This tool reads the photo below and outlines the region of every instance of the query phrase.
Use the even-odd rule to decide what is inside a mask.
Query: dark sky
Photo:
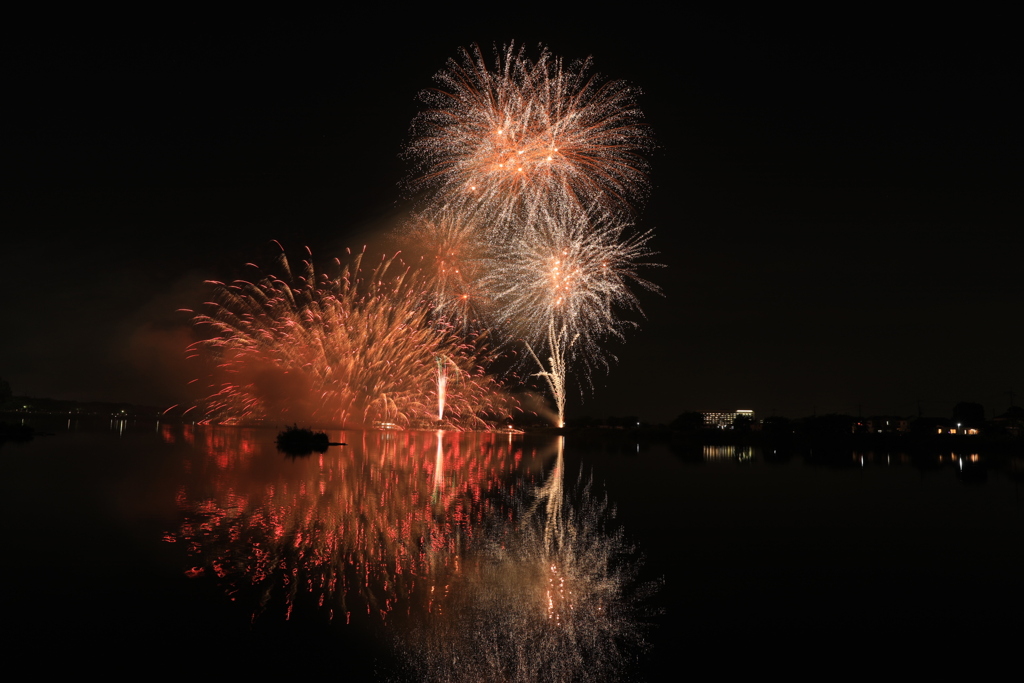
[[[666,422],[685,410],[752,408],[760,415],[847,412],[948,415],[956,401],[980,401],[989,415],[1024,400],[1022,221],[1021,57],[1007,17],[786,16],[688,15],[681,20],[655,13],[503,15],[448,9],[410,15],[389,7],[377,15],[203,16],[25,16],[8,26],[3,137],[4,311],[0,371],[16,394],[170,405],[183,397],[187,317],[174,311],[203,299],[202,280],[234,278],[246,261],[269,262],[274,238],[295,254],[307,245],[325,261],[400,223],[410,208],[398,189],[406,169],[399,157],[421,91],[459,46],[509,41],[546,45],[568,59],[593,55],[598,72],[635,83],[659,146],[652,155],[651,198],[636,223],[657,233],[652,245],[667,268],[647,272],[665,296],[641,295],[646,318],[625,344],[612,346],[620,361],[584,395],[571,394],[569,415],[627,415]]]

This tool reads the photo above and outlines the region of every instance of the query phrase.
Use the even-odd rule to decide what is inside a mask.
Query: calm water
[[[596,675],[661,680],[669,668],[689,673],[779,670],[812,675],[893,666],[931,669],[954,662],[980,669],[1012,656],[1023,632],[1024,512],[1019,460],[990,461],[981,454],[947,453],[913,459],[899,453],[783,454],[721,446],[686,449],[591,439],[422,432],[333,432],[330,437],[349,444],[307,457],[287,458],[274,448],[275,431],[171,425],[53,423],[53,435],[1,446],[5,552],[4,613],[20,647],[46,646],[58,668],[103,667],[132,670],[135,653],[142,653],[148,671],[345,675],[354,679],[423,680],[593,680]]]

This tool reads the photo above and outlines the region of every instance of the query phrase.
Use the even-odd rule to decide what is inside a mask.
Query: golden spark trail
[[[436,360],[437,364],[437,387],[438,409],[437,420],[439,422],[443,421],[446,400],[448,379],[447,364],[447,359],[442,356],[438,356]]]

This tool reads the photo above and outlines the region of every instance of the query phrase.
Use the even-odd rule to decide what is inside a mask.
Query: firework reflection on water
[[[410,677],[426,681],[571,681],[622,680],[645,646],[644,634],[646,630],[644,601],[656,587],[635,584],[638,562],[620,527],[614,526],[614,511],[581,480],[567,493],[564,486],[563,437],[559,438],[554,465],[545,481],[530,494],[531,502],[517,505],[521,515],[515,522],[490,526],[486,544],[477,542],[430,611],[412,619],[412,628],[397,641]]]
[[[163,438],[194,444],[178,499],[183,523],[165,539],[183,544],[190,560],[186,575],[221,587],[225,602],[234,601],[260,619],[308,619],[317,614],[380,634],[397,644],[404,674],[422,680],[589,680],[618,677],[643,647],[642,595],[633,582],[637,565],[608,504],[582,483],[566,487],[562,439],[524,446],[523,437],[446,432],[353,432],[332,434],[350,446],[306,458],[286,459],[272,449],[268,431],[202,426],[181,433],[166,429]]]
[[[448,577],[459,572],[464,554],[480,528],[508,515],[509,486],[539,464],[544,454],[523,453],[521,441],[489,433],[428,431],[331,433],[349,446],[305,458],[285,459],[269,445],[261,447],[259,439],[271,444],[270,432],[208,426],[189,429],[183,440],[196,446],[195,456],[186,461],[186,482],[177,495],[183,521],[165,540],[183,542],[192,560],[189,575],[219,582],[226,594],[251,606],[255,615],[268,610],[289,615],[297,604],[312,605],[332,617],[387,619],[398,610],[409,612]],[[225,459],[225,450],[240,455]],[[183,438],[168,431],[166,439]]]

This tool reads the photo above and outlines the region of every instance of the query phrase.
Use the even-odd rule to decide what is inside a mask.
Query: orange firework
[[[541,45],[536,60],[527,59],[526,51],[511,44],[496,52],[491,66],[477,45],[464,50],[434,77],[439,86],[421,94],[427,107],[414,118],[406,155],[416,165],[412,188],[423,193],[431,215],[444,217],[444,222],[426,222],[424,242],[441,247],[435,258],[438,308],[451,318],[468,317],[467,299],[508,337],[525,339],[529,353],[552,392],[562,427],[567,366],[579,358],[590,370],[595,363],[606,365],[598,344],[608,335],[619,336],[628,323],[618,320],[616,309],[637,307],[628,281],[654,290],[654,286],[636,276],[637,260],[652,253],[645,247],[651,233],[623,240],[628,217],[647,189],[645,153],[652,142],[635,101],[636,91],[621,80],[605,80],[591,73],[591,58],[567,65]]]
[[[414,119],[407,156],[415,162],[419,176],[411,183],[415,190],[432,189],[450,205],[469,215],[481,211],[491,221],[526,220],[536,211],[557,204],[591,207],[598,205],[615,212],[630,210],[646,194],[646,162],[641,154],[652,146],[647,126],[641,124],[642,115],[635,103],[636,91],[622,80],[604,81],[590,72],[591,58],[567,66],[542,46],[537,60],[527,59],[524,49],[509,45],[502,51],[496,51],[493,68],[489,66],[478,46],[461,50],[459,59],[449,59],[448,66],[434,77],[440,86],[421,94],[428,107]]]
[[[467,328],[470,322],[478,321],[488,307],[486,294],[479,285],[489,250],[483,238],[484,234],[480,226],[443,206],[415,216],[405,229],[404,240],[411,250],[423,252],[429,279],[434,315]]]
[[[483,369],[491,358],[481,335],[462,336],[447,325],[431,319],[426,288],[417,274],[397,267],[392,259],[386,259],[364,276],[359,256],[333,276],[318,274],[307,260],[302,276],[294,276],[283,253],[279,262],[283,277],[268,274],[254,282],[214,283],[217,295],[209,314],[196,316],[196,324],[213,330],[212,336],[193,345],[192,349],[212,362],[210,394],[205,403],[207,421],[233,422],[263,419],[310,420],[323,424],[363,428],[381,422],[409,425],[418,421],[435,425],[437,399],[436,358],[445,357],[450,380],[446,398],[446,417],[454,427],[485,426],[483,416],[507,414],[509,397]]]

